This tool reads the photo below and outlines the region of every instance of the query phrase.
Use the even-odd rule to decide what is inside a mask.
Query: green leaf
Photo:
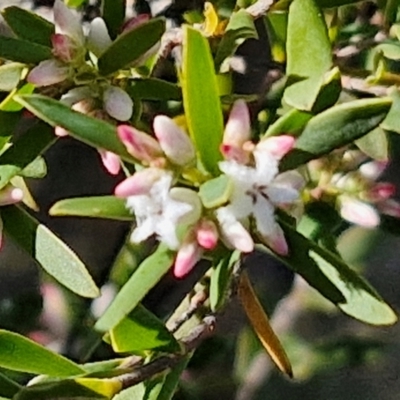
[[[76,364],[62,356],[57,354],[26,338],[18,334],[4,330],[0,330],[0,367],[16,371],[38,374],[42,374],[59,377],[76,375],[84,373],[84,370]]]
[[[179,382],[179,379],[187,365],[191,357],[187,356],[181,360],[159,383],[159,390],[151,392],[145,400],[172,400],[175,393],[176,388]]]
[[[282,171],[295,168],[313,159],[328,153],[335,149],[348,144],[361,137],[376,128],[382,121],[385,117],[391,105],[392,100],[389,98],[378,98],[376,99],[363,99],[341,104],[333,107],[319,114],[311,119],[306,126],[303,132],[297,141],[294,149],[282,159],[280,167]]]
[[[211,277],[210,286],[210,302],[211,310],[214,312],[223,307],[227,297],[229,285],[232,275],[232,271],[235,265],[240,257],[240,253],[236,251],[219,260],[221,261],[214,267]]]
[[[9,142],[11,138],[17,124],[20,120],[21,116],[20,113],[16,113],[4,112],[0,110],[0,153],[3,152],[5,147]],[[0,173],[0,182],[1,180],[1,171]],[[1,154],[0,157],[1,160]]]
[[[13,177],[19,174],[30,164],[54,142],[56,138],[51,128],[42,123],[36,124],[24,134],[8,149],[4,153],[0,155],[0,189],[6,186]]]
[[[218,161],[222,158],[219,147],[222,140],[223,130],[223,123],[222,112],[219,98],[217,81],[214,69],[214,65],[209,45],[207,39],[197,30],[185,24],[184,29],[183,54],[183,60],[181,82],[183,93],[184,105],[188,128],[192,138],[194,141],[201,160],[207,171],[215,175],[219,174]]]
[[[295,82],[287,88],[284,94],[284,100],[290,105],[300,110],[310,111],[316,99],[324,80],[324,75],[330,68],[332,63],[331,56],[331,48],[327,28],[322,14],[313,0],[293,0],[289,9],[287,41],[286,47],[287,51],[287,76]]]
[[[26,96],[15,96],[15,100],[24,106],[30,111],[49,124],[53,126],[60,126],[69,131],[71,136],[85,143],[97,148],[101,148],[112,152],[129,162],[136,162],[127,151],[117,136],[116,128],[112,125],[104,121],[74,111],[60,102],[41,95],[28,95]]]
[[[181,90],[177,85],[160,79],[154,78],[146,78],[142,79],[134,79],[130,81],[130,85],[127,92],[131,97],[146,100],[155,101],[159,100],[160,101],[174,100],[178,101],[182,99],[182,95]]]
[[[121,35],[110,45],[98,59],[98,64],[99,72],[103,75],[108,75],[121,69],[136,61],[157,43],[160,39],[165,30],[165,21],[162,19],[153,19],[148,22],[140,25],[136,28]]]
[[[233,55],[238,47],[247,39],[253,38],[254,39],[258,39],[258,35],[254,23],[253,19],[248,12],[242,9],[231,15],[227,26],[220,42],[215,58],[215,62],[216,70],[219,71],[224,60]]]
[[[107,331],[113,328],[121,321],[135,308],[148,292],[161,278],[170,268],[174,259],[174,253],[165,246],[161,244],[154,253],[142,262],[125,285],[121,289],[111,304],[100,319],[96,323],[95,328],[99,331]]]
[[[111,37],[114,38],[118,35],[121,30],[125,17],[126,0],[102,0],[102,17],[107,25],[108,31]]]
[[[118,353],[124,353],[131,352],[137,354],[143,354],[143,352],[154,350],[173,353],[180,350],[180,346],[173,336],[166,328],[163,322],[140,304],[131,312],[110,331],[110,340],[114,351]]]
[[[322,8],[329,8],[338,7],[349,4],[353,4],[362,1],[360,0],[316,0],[317,5]]]
[[[376,160],[381,161],[387,161],[389,157],[389,146],[387,137],[385,132],[382,128],[378,127],[366,135],[362,137],[355,142],[358,148],[370,157]]]
[[[386,130],[395,132],[400,134],[400,91],[394,89],[390,95],[393,101],[392,107],[390,109],[386,117],[381,124],[381,127]]]
[[[201,185],[199,191],[199,195],[205,208],[213,208],[221,206],[228,201],[230,196],[233,189],[232,181],[228,176],[223,174],[216,178],[207,181]]]
[[[16,88],[21,78],[22,72],[25,67],[24,64],[12,62],[12,63],[5,64],[0,66],[0,90],[8,92]]]
[[[23,249],[42,266],[45,271],[52,276],[67,288],[81,296],[92,298],[99,296],[99,291],[92,279],[85,266],[75,253],[51,231],[46,227],[38,222],[24,210],[17,206],[9,206],[1,208],[1,216],[3,220],[5,232]]]
[[[42,178],[46,176],[47,172],[47,166],[45,161],[43,157],[39,156],[29,164],[22,170],[20,174],[22,177],[31,178]]]
[[[134,217],[126,206],[126,199],[118,198],[114,196],[94,196],[92,197],[74,198],[61,200],[54,204],[49,211],[49,214],[53,216],[75,216],[97,218],[102,218],[125,221],[132,221]]]
[[[400,46],[397,42],[394,42],[390,43],[383,43],[378,45],[375,49],[383,54],[384,57],[393,60],[400,60]]]
[[[15,112],[19,111],[23,109],[23,106],[14,100],[14,96],[20,94],[22,95],[27,94],[32,94],[36,88],[34,84],[29,83],[25,83],[22,87],[18,88],[16,88],[12,91],[9,94],[0,104],[0,110],[5,111],[11,112]]]
[[[21,386],[16,382],[11,379],[5,375],[1,373],[0,374],[0,395],[2,396],[13,397],[21,388]]]
[[[52,51],[49,47],[23,40],[4,36],[0,36],[0,57],[7,60],[19,62],[29,64],[36,64],[47,59],[53,58]]]
[[[287,112],[278,119],[272,124],[268,128],[265,134],[265,137],[273,136],[283,134],[288,134],[297,135],[304,127],[307,123],[313,116],[310,112],[302,111],[293,108]]]
[[[397,318],[393,311],[364,279],[359,276],[337,255],[326,249],[319,246],[296,231],[289,225],[281,221],[280,224],[283,229],[290,248],[290,254],[286,257],[279,257],[279,259],[295,272],[302,276],[325,297],[334,303],[345,313],[361,321],[375,325],[389,325],[395,323]]]
[[[12,6],[2,10],[2,15],[9,26],[19,38],[45,46],[52,47],[51,37],[55,32],[55,26],[51,23],[37,14],[16,6]]]
[[[141,383],[122,391],[113,398],[113,400],[131,400],[135,399],[139,400],[143,400],[145,399],[146,387],[144,382],[141,382]]]
[[[57,399],[86,400],[94,399],[99,400],[109,400],[113,398],[115,394],[121,390],[121,383],[115,380],[108,379],[80,378],[75,380],[70,379],[52,382],[39,383],[25,387],[12,399],[15,400],[53,400]]]

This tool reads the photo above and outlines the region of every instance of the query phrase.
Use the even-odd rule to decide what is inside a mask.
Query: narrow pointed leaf
[[[12,63],[5,64],[0,66],[0,90],[8,92],[16,88],[20,81],[22,72],[26,65],[20,63],[16,63],[12,62]]]
[[[148,292],[161,278],[170,268],[174,259],[174,253],[163,245],[160,245],[154,253],[142,262],[128,281],[119,292],[116,297],[100,319],[96,322],[95,329],[102,331],[107,331],[113,328],[120,322],[135,308]]]
[[[389,145],[386,133],[381,127],[378,127],[366,135],[362,137],[355,142],[358,148],[370,157],[376,160],[381,161],[388,161],[389,157]]]
[[[238,261],[240,257],[240,253],[236,251],[219,260],[219,262],[213,269],[210,282],[210,296],[209,294],[211,310],[214,312],[223,307],[227,299],[228,293],[229,284],[231,281],[232,275],[232,271],[235,265]]]
[[[53,56],[51,48],[25,40],[18,39],[4,36],[0,36],[0,58],[8,60],[13,61],[29,64],[36,64],[47,59],[51,59]]]
[[[350,143],[368,133],[377,127],[383,120],[389,111],[392,101],[389,97],[388,98],[364,99],[341,104],[333,107],[317,115],[310,120],[299,138],[296,142],[294,150],[284,157],[280,166],[282,171],[295,168],[313,159],[321,156]]]
[[[183,92],[184,106],[189,130],[190,134],[194,141],[201,160],[206,170],[213,174],[219,174],[218,161],[222,158],[219,147],[222,140],[223,130],[223,121],[217,83],[212,56],[207,39],[197,30],[185,24],[184,29],[183,60],[181,82]]]
[[[37,374],[42,374],[59,377],[76,375],[84,373],[84,370],[71,361],[18,334],[4,330],[0,330],[0,367],[12,370]]]
[[[400,133],[400,93],[397,89],[392,91],[391,96],[393,100],[393,104],[391,108],[383,122],[382,121],[381,127],[386,130],[391,131],[398,133]]]
[[[18,37],[44,46],[52,47],[51,39],[51,35],[55,33],[55,26],[51,23],[37,14],[16,6],[11,6],[3,10],[2,15],[8,25]]]
[[[5,232],[24,250],[43,267],[46,272],[52,276],[63,285],[78,295],[85,297],[93,298],[99,296],[99,291],[85,266],[75,253],[51,231],[18,206],[2,207],[1,216],[3,220]]]
[[[131,63],[137,60],[158,42],[165,30],[165,21],[162,19],[153,19],[148,22],[140,25],[136,28],[121,35],[114,41],[98,59],[98,66],[99,70],[102,75],[107,75],[112,73],[127,66]]]
[[[284,134],[298,135],[299,133],[313,116],[310,112],[303,111],[293,108],[279,118],[272,124],[268,128],[265,134],[265,138],[266,137]]]
[[[156,350],[166,352],[176,352],[180,350],[180,346],[171,333],[166,328],[163,322],[143,306],[139,304],[133,311],[113,328],[110,332],[110,338],[112,347],[115,352],[120,353],[133,352],[131,353],[141,354],[146,351],[152,351]]]
[[[26,96],[16,96],[15,99],[30,111],[44,121],[53,126],[60,126],[69,131],[71,136],[91,146],[108,150],[118,155],[122,158],[130,162],[136,161],[129,154],[117,136],[116,129],[114,126],[104,121],[74,111],[60,102],[41,95],[28,95]]]
[[[49,211],[49,214],[53,216],[74,216],[111,219],[125,221],[132,221],[134,217],[126,206],[126,200],[112,196],[95,196],[93,197],[74,198],[61,200],[54,204]]]
[[[121,30],[125,17],[126,0],[102,0],[102,16],[107,26],[110,35],[113,39],[118,35]]]
[[[106,379],[82,378],[74,380],[70,379],[52,382],[40,383],[25,387],[12,399],[15,400],[53,400],[57,399],[86,400],[108,400],[112,399],[114,395],[120,391],[121,384],[115,380]]]
[[[265,313],[257,297],[246,273],[244,272],[241,277],[238,291],[241,303],[249,319],[254,330],[268,354],[279,369],[291,378],[293,375],[292,368],[289,360],[278,338],[270,325],[269,319]]]
[[[15,141],[13,145],[0,155],[0,189],[6,186],[13,177],[22,173],[23,170],[29,165],[53,143],[56,141],[52,128],[43,123],[36,123],[33,127]]]
[[[290,254],[286,257],[277,257],[293,271],[299,274],[324,296],[335,304],[345,313],[361,321],[375,325],[389,325],[396,322],[397,317],[393,311],[367,282],[353,271],[338,255],[322,247],[295,231],[295,229],[284,222],[280,221],[290,248]]]
[[[180,87],[175,84],[160,79],[154,78],[144,78],[142,79],[134,79],[130,82],[131,86],[127,90],[128,94],[129,94],[134,98],[139,98],[145,100],[161,101],[172,100],[182,100],[182,95]]]
[[[330,68],[332,63],[331,56],[331,48],[327,28],[322,14],[313,0],[294,0],[291,4],[289,10],[287,41],[286,47],[287,51],[287,74],[290,79],[299,80],[287,88],[284,95],[284,99],[287,103],[295,108],[307,111],[311,110],[319,92],[324,79],[324,75]]]

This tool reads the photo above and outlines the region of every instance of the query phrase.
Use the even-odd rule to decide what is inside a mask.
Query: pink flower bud
[[[202,219],[196,228],[196,238],[199,245],[205,249],[210,250],[214,249],[217,245],[219,236],[217,228],[214,222],[210,220]]]
[[[69,77],[69,68],[57,60],[52,59],[50,60],[46,60],[41,62],[35,67],[31,70],[27,77],[28,82],[40,87],[43,86],[48,86],[62,82]]]
[[[112,152],[104,150],[105,149],[98,149],[103,165],[106,169],[111,175],[116,175],[120,172],[121,166],[121,162],[119,156]]]
[[[197,243],[193,234],[193,232],[190,232],[185,239],[178,251],[175,262],[173,270],[174,276],[177,278],[182,278],[186,276],[193,268],[196,264],[201,258],[203,252],[201,248]]]
[[[378,204],[375,204],[381,213],[397,218],[400,218],[400,203],[397,201],[392,199],[388,199]]]
[[[339,200],[340,204],[340,215],[346,220],[355,224],[368,228],[373,228],[379,225],[380,221],[379,215],[375,208],[368,204],[357,199],[346,196],[340,196]]]
[[[159,169],[153,168],[147,168],[137,172],[123,181],[119,184],[117,186],[114,191],[115,196],[120,197],[126,198],[126,197],[139,195],[148,194],[156,181],[158,181],[165,173],[164,171]]]
[[[231,111],[224,131],[223,142],[220,149],[226,160],[234,160],[243,164],[248,161],[248,153],[243,148],[244,143],[250,139],[251,128],[249,111],[246,103],[242,100],[237,100],[234,104]]]
[[[268,246],[276,253],[280,255],[284,256],[288,255],[289,250],[288,249],[288,245],[286,239],[282,230],[280,226],[276,223],[275,224],[273,231],[270,235],[266,236],[262,236],[262,239],[264,243]]]
[[[54,34],[51,38],[53,48],[53,52],[54,56],[58,58],[62,61],[67,63],[72,61],[76,57],[77,53],[77,48],[75,42],[69,37],[65,35],[59,34]]]
[[[13,185],[9,185],[4,188],[0,190],[0,206],[4,206],[14,204],[20,202],[23,198],[23,193],[22,189],[11,186]]]
[[[107,113],[113,118],[119,121],[128,121],[132,117],[133,109],[133,102],[129,95],[122,89],[118,87],[114,86],[110,86],[104,91],[103,98],[104,108]]]
[[[380,182],[376,184],[364,195],[364,198],[370,201],[375,202],[379,202],[387,199],[391,197],[395,194],[396,190],[396,188],[394,184],[385,182]]]
[[[137,159],[143,162],[149,163],[163,156],[162,150],[158,142],[153,138],[149,135],[134,128],[128,125],[119,125],[117,128],[117,132],[120,139],[127,149],[130,154]]]
[[[194,160],[195,156],[195,149],[189,137],[173,120],[166,116],[162,115],[158,115],[154,119],[153,123],[154,131],[162,149],[168,158],[170,160],[174,163],[182,166],[187,164]]]
[[[56,32],[67,35],[76,41],[79,46],[83,46],[85,40],[84,36],[80,17],[66,6],[62,0],[56,0],[53,7],[54,19],[56,26]]]
[[[269,153],[275,158],[279,160],[291,150],[294,146],[295,142],[295,138],[291,136],[287,135],[282,135],[280,136],[276,136],[272,137],[262,140],[257,144],[256,149],[257,150],[265,151]]]

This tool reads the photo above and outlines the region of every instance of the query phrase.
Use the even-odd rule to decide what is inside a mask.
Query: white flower
[[[146,190],[140,194],[127,197],[127,207],[131,209],[135,214],[137,226],[132,233],[131,238],[132,242],[138,243],[146,239],[155,233],[160,241],[164,243],[171,249],[176,250],[181,245],[176,232],[178,224],[185,220],[193,220],[187,217],[192,214],[199,215],[200,200],[193,201],[193,192],[188,189],[185,189],[190,192],[183,201],[182,190],[178,196],[178,201],[170,190],[173,175],[165,171],[161,173],[159,178]]]
[[[275,220],[275,206],[283,206],[295,202],[299,197],[299,189],[303,184],[303,179],[297,172],[291,171],[278,175],[278,161],[283,156],[282,152],[277,150],[281,145],[286,153],[292,146],[287,144],[294,139],[286,136],[267,139],[256,146],[253,152],[254,160],[254,166],[241,164],[234,160],[224,161],[219,163],[220,170],[230,177],[233,186],[228,205],[217,210],[216,215],[220,225],[222,233],[226,241],[239,250],[245,252],[252,251],[254,246],[251,238],[243,224],[247,225],[249,217],[253,217],[257,230],[264,242],[279,254],[287,254],[288,249],[282,230]]]

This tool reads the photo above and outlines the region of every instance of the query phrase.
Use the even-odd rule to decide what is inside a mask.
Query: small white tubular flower
[[[251,238],[242,223],[246,221],[250,216],[254,217],[257,230],[263,241],[279,254],[283,255],[287,254],[288,248],[282,230],[275,220],[275,206],[284,206],[292,204],[299,199],[299,190],[304,186],[304,180],[297,172],[293,171],[278,174],[278,160],[293,147],[294,139],[288,136],[281,136],[264,140],[255,147],[253,152],[255,165],[251,166],[240,164],[234,160],[219,162],[220,170],[230,177],[233,184],[233,188],[229,200],[229,205],[216,210],[216,215],[219,222],[223,236],[231,245],[242,252],[244,247],[250,252],[254,245],[250,245]]]
[[[104,108],[107,113],[113,118],[119,121],[128,121],[132,117],[133,111],[133,102],[129,95],[125,91],[119,87],[114,86],[110,86],[103,92],[103,98]]]
[[[54,4],[53,10],[54,14],[54,20],[56,27],[56,33],[64,34],[70,37],[75,40],[78,45],[83,46],[85,40],[81,22],[79,16],[67,7],[62,0],[56,0]]]
[[[131,209],[135,215],[137,226],[132,233],[131,237],[131,241],[135,243],[139,243],[154,234],[156,234],[159,240],[167,245],[171,250],[175,250],[179,248],[179,240],[176,232],[177,226],[185,215],[191,212],[193,208],[191,204],[173,199],[170,194],[170,189],[172,181],[172,176],[169,172],[164,172],[159,179],[155,181],[147,193],[138,195],[129,196],[127,199],[127,207]]]
[[[89,32],[87,38],[87,47],[92,53],[98,57],[113,43],[109,35],[107,27],[103,19],[98,16],[91,21],[90,26]]]
[[[0,206],[4,206],[14,204],[20,202],[23,198],[23,190],[19,188],[15,187],[11,185],[7,185],[6,187],[0,190]]]
[[[373,228],[379,225],[380,221],[380,216],[376,209],[372,206],[355,198],[343,195],[338,198],[340,210],[340,214],[342,218],[352,223],[368,228]]]
[[[153,125],[154,131],[161,147],[168,159],[175,164],[182,166],[186,165],[194,160],[195,156],[195,150],[190,138],[171,118],[163,115],[159,115],[154,118]]]
[[[50,59],[41,62],[35,67],[30,71],[27,77],[27,81],[39,87],[48,86],[59,83],[65,80],[69,77],[69,68],[62,63],[54,59]]]

